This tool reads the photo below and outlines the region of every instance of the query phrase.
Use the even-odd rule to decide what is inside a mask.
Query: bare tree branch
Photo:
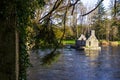
[[[71,2],[71,5],[68,7],[74,6],[79,2],[77,1],[81,1],[80,0],[76,0],[76,2],[72,4]]]
[[[104,0],[101,0],[97,5],[95,8],[88,12],[80,16],[85,16],[89,14],[98,8],[99,6]]]
[[[39,20],[40,21],[47,17],[51,17],[50,16],[52,13],[54,11],[58,8],[63,0],[57,0],[54,5],[51,11]]]
[[[72,7],[73,6],[72,14],[73,14],[75,6],[78,2],[79,1],[81,0],[76,0],[75,3],[70,3],[70,0],[66,6],[63,6],[58,9],[60,10],[57,10],[61,3],[62,2],[64,1],[62,0],[57,0],[54,5],[51,11],[39,20],[40,21],[47,17],[51,17],[50,16],[53,12],[54,11],[60,11],[62,8],[62,10],[68,8]]]
[[[117,7],[116,9],[117,5],[117,0],[114,0],[114,18],[116,18],[116,14],[117,10],[116,12]]]
[[[51,53],[54,53],[58,47],[61,43],[64,37],[65,31],[66,21],[66,17],[69,6],[68,7],[67,5],[66,10],[64,14],[63,20],[64,30],[61,38],[60,39],[59,43],[57,45]]]
[[[72,11],[71,15],[73,15],[75,7],[74,5]]]

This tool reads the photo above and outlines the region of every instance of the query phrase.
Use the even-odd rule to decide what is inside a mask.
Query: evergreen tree
[[[111,10],[111,16],[112,22],[111,26],[112,30],[111,28],[111,34],[110,32],[111,36],[111,40],[120,40],[120,22],[119,24],[120,20],[120,0],[111,0],[110,8]],[[115,1],[116,1],[116,2],[115,3]],[[116,6],[115,7],[115,5],[116,5]],[[113,34],[113,32],[114,32],[114,33]]]
[[[99,39],[104,39],[105,37],[105,29],[104,25],[105,13],[105,9],[103,5],[103,3],[96,9],[95,16],[94,15],[92,20],[93,22],[93,29],[97,30],[96,31],[96,35],[98,38]],[[99,3],[99,0],[98,1]]]

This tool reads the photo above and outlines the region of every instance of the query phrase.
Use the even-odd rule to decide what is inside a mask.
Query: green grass
[[[75,44],[75,40],[64,40],[61,42],[65,45],[69,44],[74,45]],[[120,45],[120,41],[117,41],[119,45]],[[100,42],[104,41],[105,40],[100,40]]]
[[[120,41],[118,41],[119,46],[120,45]]]
[[[62,42],[64,45],[69,44],[75,44],[75,40],[63,40]]]

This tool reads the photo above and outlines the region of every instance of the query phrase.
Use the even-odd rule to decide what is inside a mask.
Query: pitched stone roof
[[[93,30],[91,30],[91,34],[89,38],[86,40],[97,40],[96,36],[95,35],[95,31]]]
[[[78,40],[86,40],[86,38],[82,33],[80,37]]]

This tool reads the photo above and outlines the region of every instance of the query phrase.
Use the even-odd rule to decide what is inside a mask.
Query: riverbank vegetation
[[[75,40],[64,40],[62,41],[63,45],[75,45]]]
[[[100,45],[105,46],[116,46],[120,45],[120,41],[112,41],[100,40]]]
[[[120,41],[111,41],[103,40],[99,40],[99,45],[106,45],[107,46],[111,45],[112,46],[116,46],[120,45]],[[62,43],[64,45],[75,45],[75,40],[63,40]]]

